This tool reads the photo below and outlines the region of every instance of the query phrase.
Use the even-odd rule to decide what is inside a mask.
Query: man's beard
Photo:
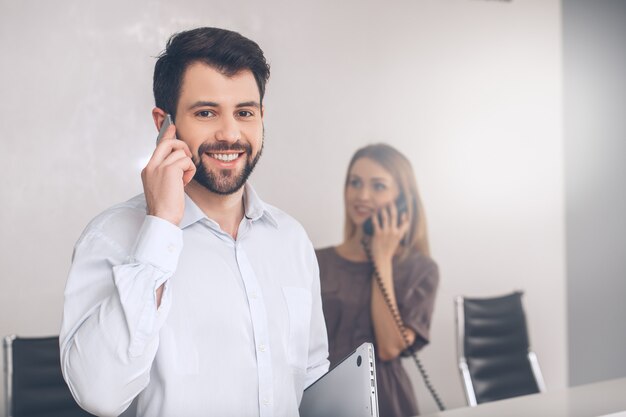
[[[211,192],[221,195],[228,195],[236,192],[245,184],[255,167],[262,154],[264,143],[264,137],[262,137],[262,144],[256,156],[252,157],[252,149],[249,143],[243,143],[237,141],[229,145],[221,143],[204,143],[199,147],[197,156],[194,161],[196,168],[196,172],[193,179]],[[207,170],[205,166],[202,162],[202,156],[206,153],[216,153],[225,151],[244,151],[246,159],[244,169],[236,173],[234,169],[224,169],[217,172]]]

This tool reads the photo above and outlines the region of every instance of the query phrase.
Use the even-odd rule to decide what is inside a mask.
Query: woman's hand
[[[380,221],[378,215],[372,216],[372,220],[374,232],[370,243],[371,247],[372,258],[377,265],[391,261],[402,240],[408,231],[409,227],[408,214],[405,212],[401,214],[398,222],[398,213],[396,204],[392,203],[380,210]]]

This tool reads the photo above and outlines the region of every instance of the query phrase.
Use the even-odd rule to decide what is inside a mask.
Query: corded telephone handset
[[[441,412],[445,410],[444,405],[436,391],[432,385],[426,372],[424,367],[419,359],[416,351],[411,347],[406,334],[406,329],[399,312],[392,304],[387,290],[378,271],[377,266],[374,261],[370,250],[369,241],[367,237],[362,240],[362,244],[368,258],[373,267],[373,274],[387,306],[391,312],[395,322],[403,338],[406,350],[410,352],[426,386],[438,407]],[[400,222],[401,215],[407,211],[407,205],[405,197],[402,193],[396,201],[398,220]],[[363,230],[366,236],[372,236],[374,232],[372,219],[370,217],[363,225]],[[380,212],[378,215],[379,224],[383,222]]]
[[[406,200],[402,193],[396,200],[396,204],[398,219],[398,225],[401,219],[401,215],[407,211],[407,207]],[[369,218],[364,222],[363,227],[364,233],[369,236],[372,236],[374,232],[372,218]],[[382,219],[382,215],[378,212],[378,223],[381,224],[383,220]]]

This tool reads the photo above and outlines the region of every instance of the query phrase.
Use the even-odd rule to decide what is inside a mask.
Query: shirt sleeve
[[[307,265],[313,276],[311,286],[312,305],[310,331],[307,373],[305,381],[305,389],[328,371],[330,363],[328,359],[328,340],[325,321],[322,309],[322,305],[318,264],[312,245],[309,256],[307,260]]]
[[[425,346],[429,341],[430,327],[439,280],[439,271],[436,263],[429,258],[420,256],[408,265],[403,281],[400,286],[396,291],[396,297],[398,301],[399,309],[405,326],[413,330],[416,334],[415,341],[412,346],[414,350],[418,350]]]
[[[146,216],[138,232],[134,245],[127,249],[101,228],[88,229],[76,245],[66,287],[62,329],[60,334],[61,364],[64,377],[75,399],[87,411],[100,416],[118,416],[148,384],[150,369],[158,348],[158,333],[165,320],[171,304],[171,299],[166,282],[174,274],[182,247],[182,230],[169,222],[153,216]],[[165,284],[160,305],[157,309],[156,289]]]

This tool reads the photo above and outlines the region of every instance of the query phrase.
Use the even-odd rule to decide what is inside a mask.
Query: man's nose
[[[232,116],[226,116],[221,118],[219,127],[216,133],[216,139],[219,141],[223,141],[233,143],[241,139],[241,132],[237,120]]]

